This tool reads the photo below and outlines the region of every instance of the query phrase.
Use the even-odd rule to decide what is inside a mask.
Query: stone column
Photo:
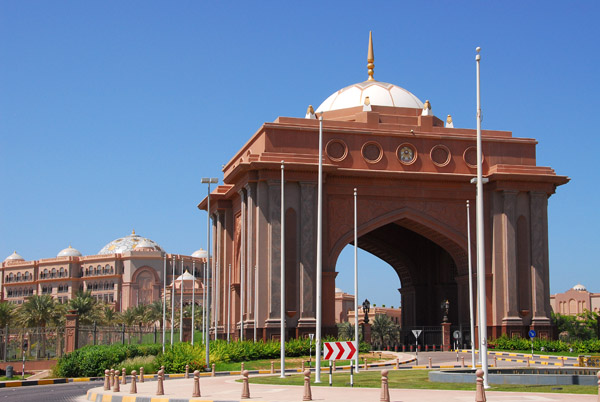
[[[442,328],[442,337],[443,351],[450,351],[451,345],[451,332],[450,334],[451,323],[448,322],[444,322],[441,324]]]
[[[254,221],[256,228],[256,233],[254,241],[256,249],[255,254],[255,263],[258,268],[256,275],[258,275],[258,293],[254,296],[258,298],[258,308],[255,312],[255,319],[260,323],[260,327],[264,328],[268,313],[267,308],[269,297],[269,284],[268,280],[269,270],[269,262],[270,258],[264,250],[268,250],[270,225],[268,219],[269,202],[268,187],[266,182],[262,181],[256,183],[255,202],[255,217]],[[266,332],[263,332],[262,339],[267,341]]]
[[[544,192],[530,192],[531,240],[532,288],[533,286],[533,317],[532,326],[550,326],[549,285],[548,230],[547,215],[547,203],[548,195]]]
[[[517,280],[517,261],[516,238],[516,201],[517,191],[503,190],[503,208],[504,212],[502,222],[502,237],[501,241],[503,245],[503,262],[504,284],[504,315],[502,321],[502,326],[518,325],[522,325],[522,320],[518,314],[518,298],[517,293],[518,289]]]
[[[79,333],[78,328],[78,315],[76,310],[70,310],[65,316],[66,321],[65,324],[65,353],[70,353],[78,348],[78,337]]]
[[[254,208],[254,196],[255,196],[252,183],[247,183],[245,187],[247,196],[246,215],[246,248],[245,252],[246,256],[246,270],[247,274],[246,278],[247,292],[247,305],[248,319],[252,318],[253,325],[256,325],[254,309],[254,284],[253,277],[255,261],[254,258],[254,218],[253,214]]]
[[[316,287],[316,257],[315,250],[316,228],[316,183],[312,182],[300,182],[300,204],[298,221],[300,226],[299,259],[300,298],[298,327],[303,327],[314,328],[316,324],[316,301],[315,297]]]
[[[267,326],[272,327],[278,327],[280,324],[280,294],[281,290],[280,277],[280,258],[281,252],[280,248],[281,224],[280,220],[281,216],[280,210],[281,196],[280,184],[279,181],[268,181],[269,203],[269,219],[271,226],[270,237],[269,242],[271,251],[269,257],[269,281],[270,287]]]
[[[190,342],[191,340],[192,319],[191,317],[183,317],[183,321],[182,319],[183,325],[182,324],[183,337],[182,335],[183,342]]]

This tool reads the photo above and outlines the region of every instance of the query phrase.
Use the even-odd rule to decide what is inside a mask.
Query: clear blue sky
[[[593,291],[600,292],[599,262],[594,253],[599,241],[598,186],[599,136],[598,121],[600,10],[598,1],[560,2],[453,2],[437,1],[415,2],[305,2],[9,1],[0,1],[0,255],[2,259],[16,250],[27,259],[50,258],[70,243],[84,254],[95,254],[109,241],[135,231],[156,241],[169,252],[190,253],[206,244],[206,214],[195,207],[207,192],[198,180],[203,176],[222,177],[221,168],[263,122],[273,121],[277,116],[303,116],[308,104],[318,105],[332,92],[366,78],[366,49],[369,29],[373,31],[375,47],[375,78],[404,87],[423,100],[429,99],[437,116],[452,114],[456,127],[475,128],[475,46],[482,46],[482,76],[483,128],[510,130],[516,136],[538,139],[537,162],[572,178],[549,201],[551,292],[561,292],[580,282]],[[388,265],[361,252],[361,295],[378,304],[398,305],[400,283]],[[352,250],[346,249],[340,260],[337,286],[352,292]],[[381,290],[369,276],[389,285]]]

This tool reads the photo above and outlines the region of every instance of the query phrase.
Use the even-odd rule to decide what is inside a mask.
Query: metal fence
[[[120,344],[143,344],[162,343],[162,331],[159,327],[129,326],[120,325],[118,326],[101,326],[92,325],[88,326],[80,326],[79,328],[77,349],[87,345],[106,345],[119,343]]]
[[[5,361],[25,360],[51,359],[59,357],[64,354],[65,340],[65,328],[49,327],[23,328],[17,328],[5,327],[0,330],[0,360]]]

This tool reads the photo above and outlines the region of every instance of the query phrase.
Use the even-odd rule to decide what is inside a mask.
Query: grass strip
[[[475,391],[475,384],[457,383],[447,383],[431,382],[428,377],[429,370],[411,370],[389,370],[388,384],[391,389],[420,389],[443,390],[470,390]],[[500,385],[492,384],[488,391],[522,392],[561,393],[584,394],[594,394],[598,392],[596,386],[571,385],[514,385],[504,384]],[[285,385],[303,385],[303,375],[291,375],[283,379],[276,376],[251,377],[249,382],[260,384]],[[380,388],[381,384],[381,371],[362,371],[354,376],[354,387]],[[350,373],[335,373],[332,382],[334,387],[350,387]],[[328,373],[323,369],[321,376],[322,383],[314,385],[314,372],[311,376],[311,386],[329,386]]]

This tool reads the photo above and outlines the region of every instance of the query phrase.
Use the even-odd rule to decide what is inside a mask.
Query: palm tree
[[[380,314],[375,316],[372,327],[372,335],[377,344],[382,345],[387,344],[393,338],[394,328],[395,325],[387,315],[383,314]]]
[[[338,338],[342,339],[343,340],[353,340],[355,335],[354,330],[354,325],[350,324],[350,322],[344,322],[338,324]]]
[[[69,305],[72,310],[76,310],[79,317],[80,324],[84,324],[91,325],[94,321],[98,321],[98,315],[99,311],[94,307],[97,307],[97,303],[96,299],[91,296],[91,291],[78,291],[75,296],[69,301]]]
[[[55,313],[56,305],[54,298],[50,295],[34,295],[27,298],[27,300],[22,304],[18,310],[18,322],[24,327],[39,327],[41,330],[41,355],[45,357],[46,351],[46,344],[45,329],[47,325],[53,318]]]
[[[13,304],[8,302],[1,302],[0,305],[0,328],[5,328],[11,321],[14,315],[15,309]]]

